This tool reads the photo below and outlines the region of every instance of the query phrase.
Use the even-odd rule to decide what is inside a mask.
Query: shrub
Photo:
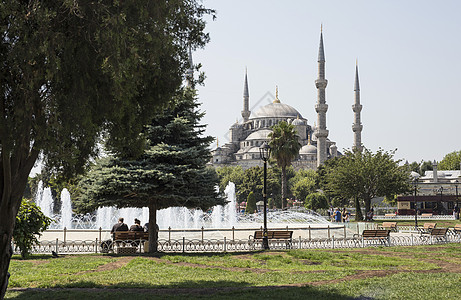
[[[16,217],[16,221],[13,233],[14,244],[19,248],[22,257],[24,258],[28,256],[33,246],[39,243],[36,235],[41,236],[41,232],[45,231],[51,223],[52,219],[44,215],[38,206],[30,200],[23,199],[18,213]]]
[[[323,208],[328,208],[328,201],[326,197],[323,193],[318,192],[316,193],[312,193],[307,196],[305,202],[305,206],[308,210],[309,209],[315,210]]]
[[[256,204],[256,198],[253,192],[250,192],[247,198],[247,204],[245,212],[248,213],[255,213],[253,212],[257,209]]]

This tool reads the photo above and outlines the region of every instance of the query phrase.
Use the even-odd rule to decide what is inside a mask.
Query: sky
[[[311,126],[316,120],[315,104],[318,99],[314,81],[317,77],[317,61],[321,23],[323,27],[327,80],[326,101],[329,106],[327,114],[327,126],[330,140],[336,141],[339,151],[352,148],[353,139],[353,116],[355,65],[358,60],[362,110],[362,144],[369,149],[397,150],[395,158],[409,161],[440,160],[448,153],[461,150],[459,139],[461,104],[460,98],[461,76],[461,1],[426,1],[418,0],[354,1],[316,1],[216,0],[203,2],[206,7],[218,10],[216,21],[207,16],[207,27],[211,40],[204,48],[193,52],[193,64],[201,64],[207,78],[203,86],[198,87],[199,100],[202,104],[201,108],[206,114],[201,122],[208,124],[206,133],[218,139],[220,146],[228,141],[228,128],[242,117],[244,75],[247,67],[251,108],[271,103],[277,85],[281,102],[296,108]]]

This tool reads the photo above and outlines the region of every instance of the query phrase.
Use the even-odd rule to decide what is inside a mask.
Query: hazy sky
[[[398,149],[396,157],[410,161],[441,160],[446,153],[461,149],[459,138],[461,106],[460,96],[461,80],[461,1],[370,1],[256,1],[203,1],[206,6],[217,10],[217,18],[214,22],[209,17],[207,29],[212,39],[206,47],[193,53],[194,63],[201,63],[207,78],[204,86],[199,87],[199,99],[206,114],[202,122],[208,124],[207,134],[218,137],[220,146],[226,142],[228,129],[237,119],[241,120],[245,67],[248,68],[250,106],[268,104],[278,84],[280,102],[294,106],[312,126],[316,120],[315,108],[317,93],[314,82],[317,76],[317,58],[321,23],[323,27],[327,80],[326,101],[329,106],[327,114],[327,127],[330,139],[337,142],[338,150],[350,149],[353,141],[352,125],[353,115],[355,63],[358,58],[361,93],[363,133],[362,140],[364,146],[374,151],[380,147],[386,150]]]

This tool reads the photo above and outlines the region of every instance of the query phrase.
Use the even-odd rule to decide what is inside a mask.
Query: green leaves
[[[374,153],[365,148],[362,152],[357,151],[353,152],[347,151],[344,156],[339,158],[333,164],[326,164],[324,169],[322,169],[325,187],[334,194],[343,196],[349,199],[359,199],[364,201],[366,210],[370,209],[371,199],[375,197],[391,197],[396,194],[408,192],[410,188],[409,183],[409,169],[403,166],[399,166],[399,161],[393,161],[394,151],[388,152],[381,149]]]
[[[460,169],[461,157],[461,151],[454,151],[444,156],[444,157],[440,162],[437,167],[441,170],[458,170]]]
[[[201,208],[205,209],[215,205],[225,203],[222,194],[215,189],[219,182],[216,172],[212,169],[204,167],[210,158],[208,147],[213,138],[201,136],[203,126],[198,124],[203,114],[198,111],[194,93],[180,90],[173,100],[174,105],[157,112],[150,125],[145,128],[145,134],[148,139],[142,155],[135,159],[121,158],[112,156],[98,161],[94,167],[80,183],[81,193],[77,198],[76,204],[83,212],[103,206],[132,207],[144,207],[154,204],[159,209],[175,206],[185,206],[191,208]]]
[[[21,206],[17,215],[14,229],[13,234],[13,238],[16,245],[20,250],[21,254],[23,258],[27,256],[30,252],[34,245],[38,243],[37,235],[40,236],[42,232],[46,230],[51,223],[52,220],[41,212],[40,208],[36,206],[33,202],[23,199]]]

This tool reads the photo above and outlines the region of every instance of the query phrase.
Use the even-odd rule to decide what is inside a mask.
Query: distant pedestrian
[[[336,208],[336,210],[334,214],[335,222],[341,222],[341,213],[339,209],[340,208]]]

